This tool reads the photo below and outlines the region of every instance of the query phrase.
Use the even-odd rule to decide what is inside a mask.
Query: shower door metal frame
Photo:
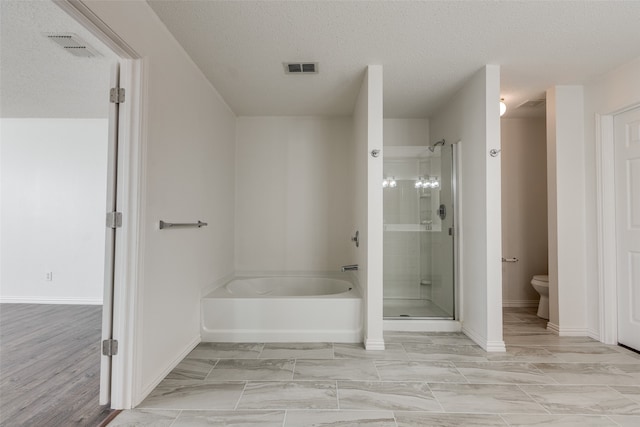
[[[414,320],[429,321],[460,321],[459,314],[462,308],[460,281],[460,264],[461,256],[459,243],[461,238],[459,210],[461,200],[458,188],[458,175],[460,160],[461,160],[459,147],[460,139],[456,142],[450,144],[452,152],[451,157],[451,203],[452,227],[451,231],[452,243],[452,259],[453,263],[452,274],[452,284],[453,312],[450,317],[421,317],[417,316],[413,317],[382,317],[386,321],[410,321]]]

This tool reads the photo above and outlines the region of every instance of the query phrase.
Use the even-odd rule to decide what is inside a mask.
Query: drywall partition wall
[[[1,190],[0,195],[1,217],[1,251],[0,302],[65,304],[102,304],[104,283],[105,230],[108,123],[106,119],[0,119]]]
[[[502,269],[503,279],[503,307],[518,307],[537,306],[540,297],[530,284],[533,275],[548,273],[547,227],[547,186],[546,163],[546,127],[544,118],[501,118],[502,214],[502,254],[508,258],[517,257],[519,261],[514,263],[503,263]]]
[[[353,163],[351,146],[352,118],[276,117],[238,117],[237,122],[236,165],[236,269],[239,275],[245,272],[339,272],[341,266],[351,263],[351,234],[352,222],[344,219],[353,217]]]
[[[585,202],[585,189],[583,88],[579,86],[557,86],[547,91],[547,140],[549,219],[549,276],[550,316],[548,328],[562,335],[587,335],[586,294],[584,290],[586,263],[586,236],[584,208]]]
[[[140,265],[136,266],[138,274],[138,288],[135,318],[136,338],[135,345],[133,405],[138,404],[153,388],[200,340],[200,296],[214,283],[232,274],[234,270],[234,212],[235,116],[204,76],[154,13],[146,2],[94,1],[85,3],[105,24],[144,59],[145,83],[143,105],[143,156],[144,160],[140,246]],[[159,230],[158,221],[189,222],[201,220],[210,224],[204,228]]]
[[[426,146],[430,144],[429,137],[429,119],[424,119],[385,118],[383,121],[384,130],[383,128],[384,146]]]
[[[460,220],[458,235],[460,264],[458,268],[461,299],[460,319],[463,324],[463,331],[487,351],[505,351],[502,335],[501,220],[500,158],[489,156],[489,149],[500,148],[499,100],[500,96],[500,67],[493,65],[487,65],[472,76],[438,113],[431,117],[430,124],[431,140],[445,138],[447,142],[459,142],[460,157],[458,185],[460,205],[456,211]]]
[[[383,141],[382,66],[368,66],[356,104],[353,117],[354,135],[355,177],[355,230],[359,231],[360,245],[355,251],[355,258],[359,266],[358,277],[365,297],[365,349],[370,350],[384,350],[383,329],[383,202],[381,181],[383,172],[383,157],[382,153]],[[372,155],[372,150],[378,150],[378,156]]]
[[[595,165],[603,161],[597,151],[607,151],[606,147],[596,147],[596,132],[600,125],[596,115],[610,115],[630,107],[640,105],[640,57],[622,65],[584,86],[584,139],[585,161],[584,166],[585,188],[585,230],[586,270],[584,286],[582,290],[587,296],[587,327],[589,335],[597,339],[605,340],[609,344],[617,344],[616,315],[601,311],[601,302],[607,308],[609,298],[616,305],[616,296],[600,294],[606,290],[600,289],[598,281],[602,276],[603,288],[610,290],[613,286],[610,272],[605,270],[600,261],[600,256],[611,255],[607,248],[602,248],[608,253],[598,254],[597,186],[603,184],[597,182],[598,169]],[[606,239],[615,239],[615,224],[602,224]],[[600,195],[604,199],[614,201],[615,194],[607,189],[607,194]],[[605,153],[612,157],[613,153]]]

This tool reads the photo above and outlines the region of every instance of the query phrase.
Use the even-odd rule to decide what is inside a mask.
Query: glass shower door
[[[384,231],[384,299],[383,314],[386,319],[427,318],[454,319],[454,270],[453,211],[454,190],[453,151],[450,145],[431,150],[426,147],[384,147],[383,201]]]

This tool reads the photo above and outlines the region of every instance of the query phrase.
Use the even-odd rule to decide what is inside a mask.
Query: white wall
[[[385,118],[383,121],[383,137],[385,146],[426,146],[430,145],[429,124],[429,119],[411,119]]]
[[[200,296],[216,282],[234,273],[234,266],[235,116],[208,81],[154,13],[146,2],[92,1],[85,4],[144,59],[146,83],[145,89],[143,135],[145,143],[144,152],[142,232],[140,239],[142,264],[137,266],[139,280],[136,313],[136,337],[133,404],[139,403],[200,339]],[[158,223],[160,219],[171,222],[189,222],[201,220],[210,225],[200,229],[158,230]]]
[[[600,292],[598,284],[598,278],[600,273],[598,269],[596,203],[596,114],[607,115],[640,103],[640,57],[609,72],[584,86],[584,141],[585,223],[585,249],[586,265],[585,284],[582,290],[586,296],[587,328],[590,335],[596,338],[601,338],[604,332],[601,328],[600,318],[603,313],[600,312]]]
[[[365,347],[369,350],[384,350],[383,324],[383,201],[381,181],[383,172],[383,97],[382,66],[368,66],[356,103],[353,118],[354,133],[355,179],[355,229],[360,231],[360,247],[352,250],[359,266],[358,279],[363,290],[365,302]],[[371,157],[371,151],[375,149],[381,152],[377,158]]]
[[[557,86],[547,91],[547,140],[549,215],[549,284],[550,312],[548,328],[557,332],[561,335],[586,335],[587,331],[586,294],[583,289],[586,278],[586,233],[584,209],[575,208],[585,206],[585,164],[583,96],[583,88],[579,86]]]
[[[444,137],[449,142],[460,141],[459,188],[461,202],[457,212],[461,222],[458,239],[461,248],[459,269],[462,298],[461,317],[464,332],[488,351],[505,351],[502,335],[501,238],[500,159],[488,156],[490,148],[500,148],[500,124],[499,120],[500,74],[499,66],[489,65],[476,72],[466,83],[430,121],[431,141]]]
[[[352,118],[274,117],[239,117],[237,121],[236,166],[235,174],[236,180],[236,268],[237,272],[338,272],[342,266],[353,262],[350,241],[353,212],[353,199]]]
[[[546,141],[546,126],[544,118],[502,118],[501,124],[502,214],[502,255],[509,258],[516,257],[520,260],[516,263],[503,263],[502,269],[503,279],[503,307],[538,306],[539,296],[530,283],[533,276],[539,274],[547,274],[548,270]]]
[[[1,190],[0,195],[1,216],[0,233],[1,257],[0,302],[84,304],[102,304],[104,267],[108,124],[107,119],[0,119]],[[52,272],[52,281],[45,280],[47,272]]]

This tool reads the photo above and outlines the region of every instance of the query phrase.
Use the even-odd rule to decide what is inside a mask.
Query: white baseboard
[[[306,342],[309,343],[313,342],[362,343],[362,329],[348,330],[277,330],[275,331],[263,330],[241,329],[225,330],[220,329],[216,330],[202,328],[201,331],[202,342],[228,342],[245,343],[249,342],[272,343]]]
[[[466,329],[463,325],[462,332],[487,352],[506,352],[506,346],[504,341],[489,341],[485,338],[481,336],[474,331],[467,328]]]
[[[559,326],[550,322],[547,322],[547,330],[557,335],[559,335],[560,328],[559,327]]]
[[[201,342],[200,336],[197,336],[189,342],[187,346],[177,357],[173,359],[165,369],[146,387],[141,391],[141,394],[134,399],[133,406],[134,407],[138,406],[157,386],[190,352]]]
[[[567,337],[572,336],[583,337],[588,336],[589,332],[587,328],[560,328],[559,332],[559,336],[563,336]]]
[[[433,320],[413,319],[409,320],[399,319],[395,320],[384,320],[383,327],[383,331],[396,331],[419,332],[460,332],[462,329],[461,323],[456,320]]]
[[[0,298],[0,303],[8,303],[31,304],[48,304],[71,305],[102,305],[103,301],[101,298],[97,299],[73,298],[62,298],[40,297],[12,297],[4,296]]]
[[[538,307],[540,301],[536,300],[503,300],[503,307]]]
[[[504,340],[499,340],[501,341],[487,341],[485,351],[490,352],[506,352],[506,346]]]
[[[385,345],[384,340],[375,340],[367,338],[364,343],[366,351],[367,350],[378,351],[385,350]]]
[[[599,337],[597,333],[586,328],[569,328],[559,327],[559,326],[548,321],[547,326],[547,330],[548,330],[559,336],[563,336],[567,337],[574,336],[587,336],[599,340]]]
[[[599,331],[597,331],[592,329],[588,329],[587,332],[587,336],[597,341],[602,342],[603,342],[600,335]]]

